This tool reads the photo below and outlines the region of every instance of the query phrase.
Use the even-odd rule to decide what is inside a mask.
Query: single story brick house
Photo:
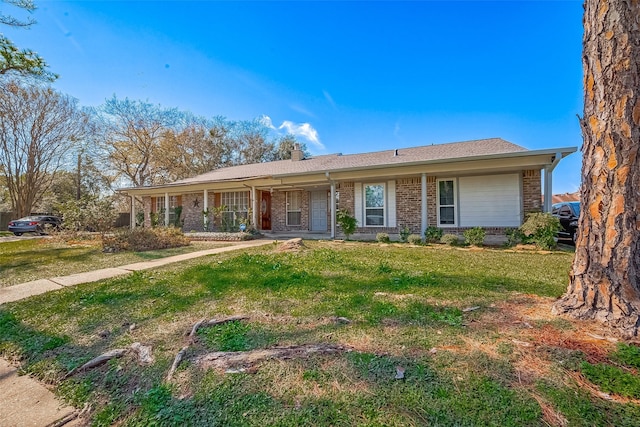
[[[441,227],[448,233],[460,233],[465,229],[480,226],[485,228],[488,235],[502,235],[505,229],[521,225],[527,213],[551,208],[552,171],[561,159],[576,151],[576,147],[529,150],[499,138],[414,147],[350,155],[335,154],[306,157],[296,146],[290,160],[227,167],[164,185],[121,189],[120,192],[143,200],[145,226],[150,226],[154,219],[167,224],[173,222],[176,211],[181,214],[180,221],[185,232],[233,228],[244,222],[265,233],[325,233],[334,238],[340,231],[335,222],[337,209],[347,209],[359,221],[356,235],[373,236],[380,232],[395,234],[406,225],[412,233],[422,234],[428,226]],[[543,175],[546,199],[542,199]],[[136,215],[132,208],[132,225]]]

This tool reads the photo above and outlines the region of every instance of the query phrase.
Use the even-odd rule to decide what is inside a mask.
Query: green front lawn
[[[306,248],[298,252],[278,252],[274,246],[224,254],[42,295],[0,307],[0,355],[21,361],[24,371],[52,384],[63,398],[80,408],[90,403],[90,423],[97,426],[195,425],[200,426],[269,425],[290,426],[535,425],[638,425],[640,406],[632,399],[639,360],[637,348],[592,339],[585,335],[593,325],[568,321],[550,315],[550,303],[564,292],[572,254],[564,252],[538,253],[350,243],[305,242]],[[350,350],[335,354],[267,361],[232,373],[197,367],[196,356],[215,351],[243,351],[304,344],[338,345]],[[154,363],[142,367],[131,352],[102,366],[64,379],[63,374],[108,350],[127,347],[134,341],[153,346]],[[201,318],[220,318],[229,315],[247,315],[250,319],[200,330],[171,381],[165,379],[174,357],[189,342],[185,334]],[[625,375],[615,384],[605,384],[606,366],[614,366]],[[394,379],[399,369],[404,370],[404,379]],[[611,400],[597,394],[605,389]]]
[[[45,238],[4,242],[0,242],[0,288],[39,279],[48,278],[112,267],[190,252],[218,247],[226,246],[226,244],[217,242],[194,242],[189,246],[171,249],[142,252],[127,252],[111,254],[102,252],[100,242],[96,240],[81,241],[76,244],[68,244],[52,239]]]

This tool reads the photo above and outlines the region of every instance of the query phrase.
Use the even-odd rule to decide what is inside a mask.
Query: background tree
[[[50,81],[56,80],[57,76],[47,70],[48,65],[38,54],[28,49],[21,49],[16,46],[7,38],[2,34],[0,34],[0,75],[13,74],[24,77],[34,77]],[[28,28],[36,22],[30,18],[24,20],[18,19],[11,15],[6,15],[0,12],[0,23],[13,27]],[[35,9],[35,4],[30,0],[1,0],[3,4],[8,4],[32,13]]]
[[[102,132],[100,139],[106,161],[114,171],[123,176],[134,186],[141,186],[159,184],[166,181],[157,160],[167,156],[160,149],[160,139],[166,132],[174,127],[179,117],[177,109],[166,109],[143,101],[119,100],[115,96],[94,112]]]
[[[0,81],[0,158],[0,162],[3,166],[5,182],[10,198],[13,210],[19,217],[30,213],[34,204],[49,188],[67,153],[79,139],[84,137],[86,117],[78,110],[75,99],[57,92],[50,88],[22,84],[16,81]]]
[[[554,307],[555,313],[567,313],[575,317],[596,319],[620,331],[626,336],[637,336],[640,323],[640,161],[640,25],[640,2],[619,0],[585,0],[583,58],[584,80],[584,116],[581,121],[584,142],[581,196],[582,210],[579,222],[579,235],[567,293]]]

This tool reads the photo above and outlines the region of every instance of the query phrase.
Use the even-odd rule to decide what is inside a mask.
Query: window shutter
[[[388,205],[387,210],[387,216],[388,220],[387,227],[394,228],[397,226],[396,211],[396,184],[395,180],[390,180],[387,184],[387,201]]]
[[[362,183],[356,182],[354,185],[354,208],[355,212],[353,214],[358,222],[357,227],[364,227],[363,214],[363,200],[362,187]]]

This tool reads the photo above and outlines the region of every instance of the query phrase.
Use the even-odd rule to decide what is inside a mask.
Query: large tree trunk
[[[584,141],[581,197],[582,209],[579,222],[579,235],[567,293],[554,306],[555,313],[567,313],[577,318],[598,320],[617,330],[627,337],[637,336],[640,319],[640,165],[638,149],[640,145],[640,0],[585,0],[583,52],[584,84],[584,116],[581,121]]]

